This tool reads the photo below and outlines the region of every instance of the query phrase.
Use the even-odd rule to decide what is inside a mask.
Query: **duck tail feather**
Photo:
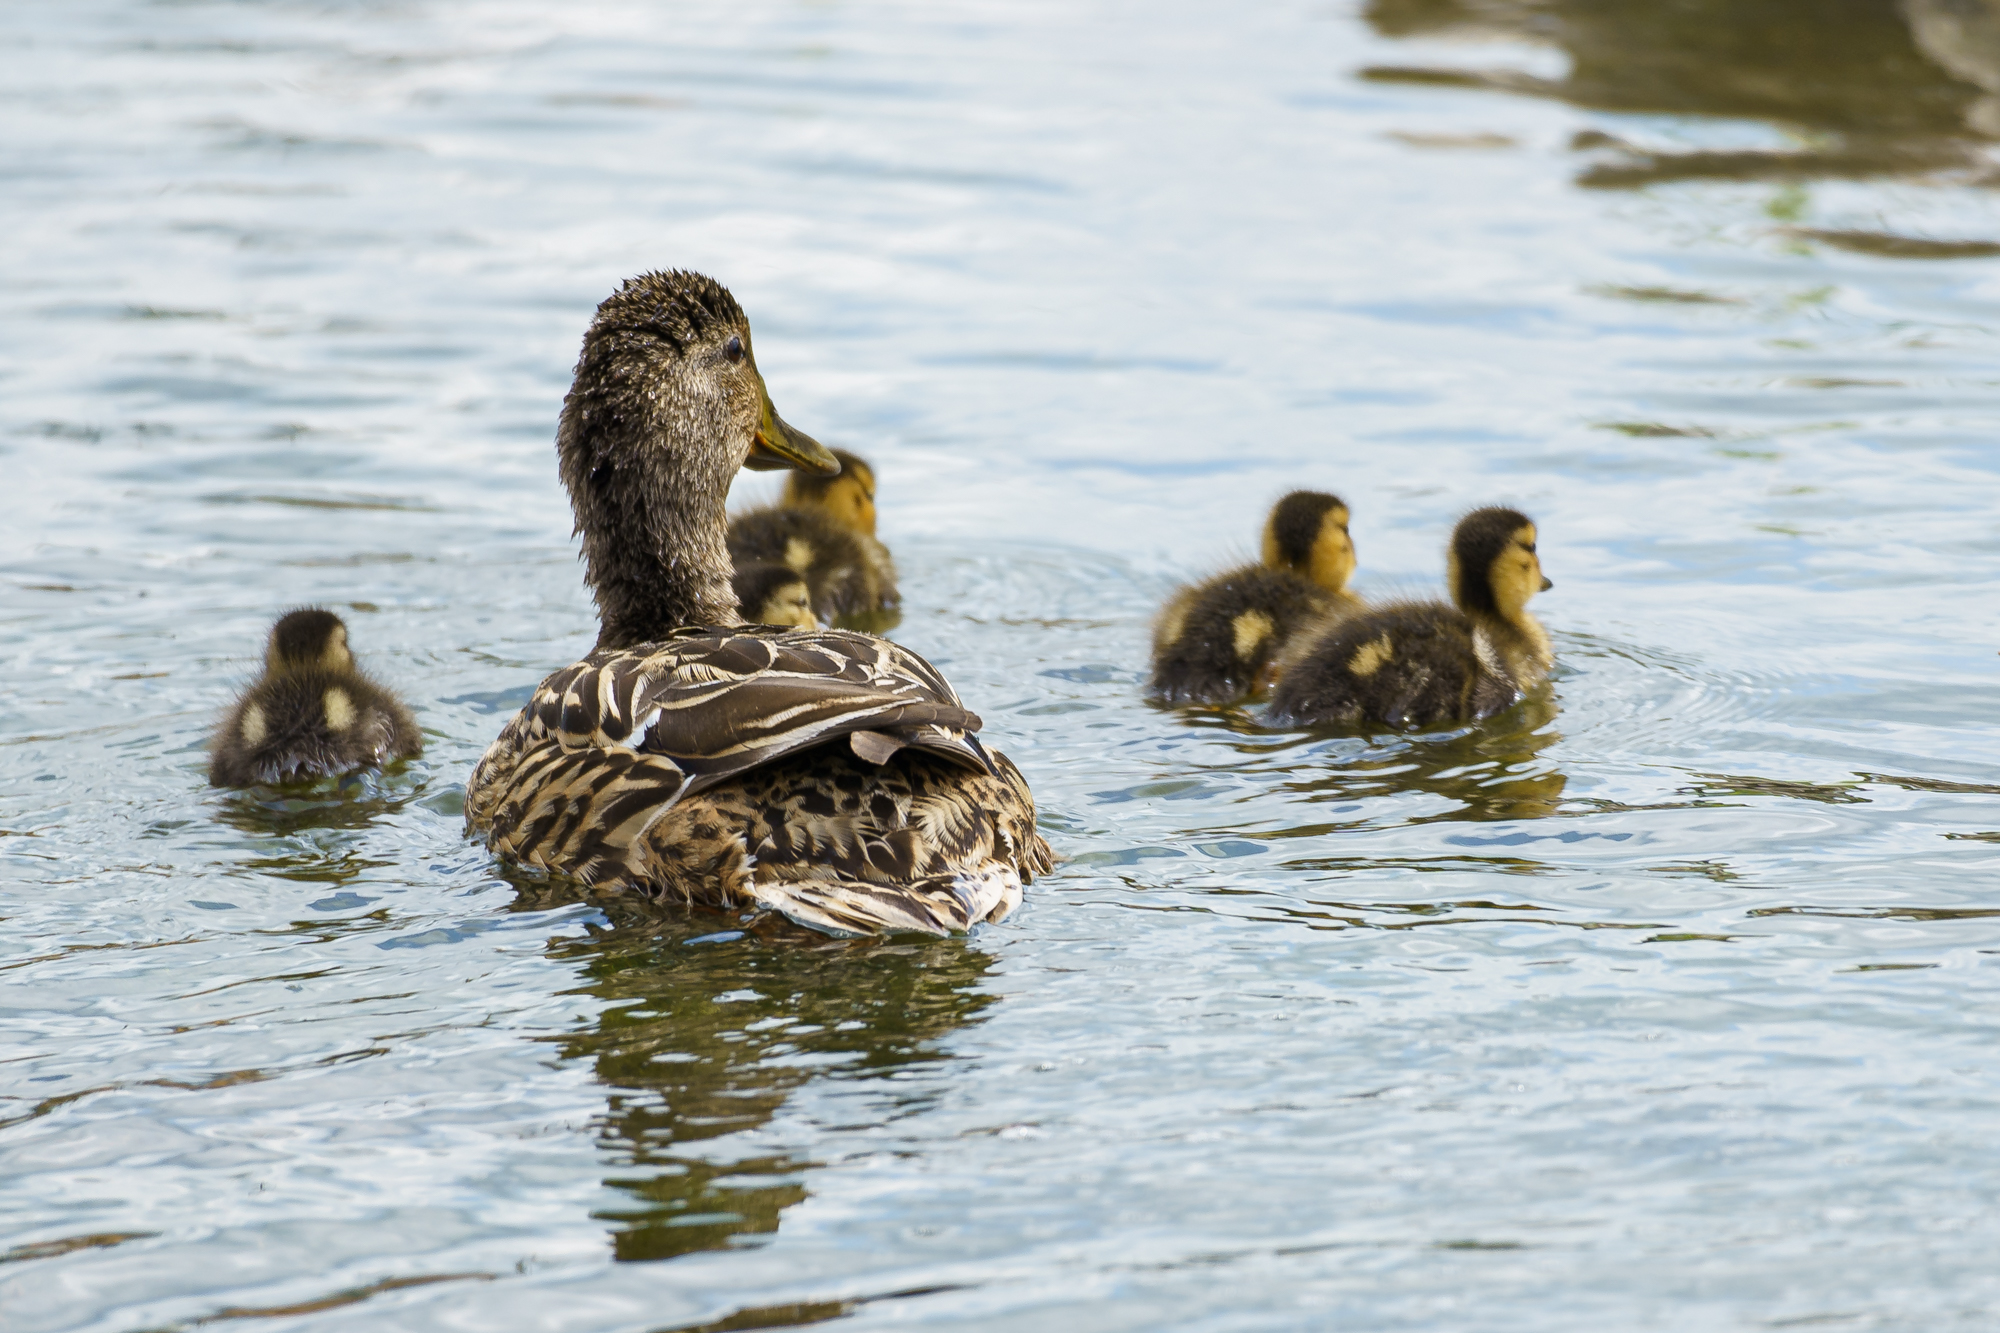
[[[1022,896],[1021,878],[1012,868],[995,863],[946,875],[933,876],[893,886],[835,877],[752,883],[748,895],[761,906],[802,926],[836,936],[918,933],[941,936],[968,930],[976,922],[1001,920],[1017,906]]]

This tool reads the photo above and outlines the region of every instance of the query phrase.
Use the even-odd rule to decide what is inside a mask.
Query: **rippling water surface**
[[[9,1330],[373,1329],[723,1330],[824,1324],[1034,1328],[2000,1328],[2000,886],[1999,246],[2000,12],[1975,0],[1771,0],[984,5],[77,2],[0,14],[0,304],[0,858],[4,858],[0,1315]],[[504,872],[460,834],[463,781],[506,715],[592,638],[551,433],[583,324],[621,277],[671,264],[718,274],[750,310],[774,399],[804,429],[872,456],[910,607],[896,635],[942,665],[1033,782],[1062,865],[1011,920],[963,940],[842,942],[738,929],[733,918],[594,904]],[[1250,713],[1159,711],[1140,702],[1147,617],[1170,586],[1248,552],[1266,503],[1296,484],[1350,500],[1365,592],[1434,588],[1449,522],[1474,503],[1512,502],[1539,520],[1560,669],[1552,691],[1479,729],[1409,738],[1263,732]],[[227,795],[204,786],[202,741],[279,609],[313,600],[344,611],[365,661],[411,697],[430,736],[423,761],[337,790]]]

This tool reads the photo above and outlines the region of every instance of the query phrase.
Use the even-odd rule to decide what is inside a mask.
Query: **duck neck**
[[[658,640],[679,627],[741,625],[731,584],[732,564],[726,545],[727,476],[709,476],[649,440],[623,441],[590,438],[589,424],[566,415],[559,442],[565,481],[570,491],[588,582],[601,615],[598,649],[621,649]]]
[[[1510,617],[1491,613],[1473,613],[1472,618],[1481,636],[1497,655],[1518,687],[1527,689],[1546,677],[1553,664],[1552,646],[1545,630],[1533,616],[1522,607]]]

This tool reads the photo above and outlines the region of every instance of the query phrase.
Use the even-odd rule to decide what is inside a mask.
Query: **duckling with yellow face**
[[[276,621],[268,637],[263,674],[230,709],[213,737],[209,779],[212,785],[236,787],[339,775],[422,753],[422,737],[412,714],[393,694],[360,671],[348,646],[348,628],[333,612],[311,608],[292,611]]]
[[[1349,509],[1336,495],[1299,490],[1284,496],[1273,508],[1263,531],[1260,564],[1245,566],[1175,592],[1154,622],[1150,696],[1163,702],[1216,704],[1235,701],[1262,690],[1272,662],[1288,641],[1308,626],[1359,610],[1363,603],[1345,588],[1357,563],[1349,529]]]
[[[1302,639],[1283,659],[1267,719],[1276,724],[1381,723],[1398,729],[1483,719],[1510,707],[1547,677],[1554,663],[1550,637],[1525,606],[1535,594],[1553,587],[1539,563],[1536,525],[1518,510],[1490,507],[1472,511],[1457,525],[1446,557],[1451,602],[1408,602],[1389,605],[1324,626]]]
[[[875,475],[871,466],[857,455],[838,449],[829,451],[842,467],[834,477],[791,475],[780,504],[741,512],[729,524],[726,544],[738,568],[761,562],[786,566],[807,579],[812,610],[819,620],[831,624],[841,618],[893,610],[900,604],[894,561],[876,537]]]
[[[746,623],[817,629],[821,626],[813,613],[809,586],[805,576],[785,566],[769,562],[756,562],[736,569],[732,579],[740,614]]]

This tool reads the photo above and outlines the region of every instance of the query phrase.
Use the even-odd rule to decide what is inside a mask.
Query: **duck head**
[[[871,465],[857,455],[837,448],[830,451],[840,466],[840,472],[833,476],[796,471],[787,477],[783,501],[787,507],[818,507],[846,528],[872,537],[876,531],[875,476]]]
[[[354,670],[354,660],[348,644],[348,630],[341,618],[329,611],[317,608],[303,608],[286,613],[274,624],[267,641],[265,664],[267,675],[276,676],[311,671],[342,673]]]
[[[784,625],[808,629],[820,628],[812,607],[809,585],[804,576],[787,566],[770,562],[754,562],[735,570],[732,582],[743,618],[755,624]]]
[[[655,639],[676,626],[739,624],[724,536],[726,495],[738,469],[787,468],[831,477],[841,465],[823,446],[779,417],[756,363],[748,320],[728,289],[700,274],[669,269],[632,278],[600,305],[587,332],[558,430],[559,462],[581,537],[587,578],[600,609],[600,647],[625,647]]]
[[[1448,583],[1453,600],[1466,614],[1492,616],[1515,624],[1522,620],[1529,598],[1554,586],[1542,571],[1537,550],[1536,524],[1517,510],[1499,507],[1477,509],[1458,522],[1447,558]]]
[[[1284,497],[1273,507],[1262,537],[1262,561],[1268,567],[1290,569],[1330,592],[1343,593],[1356,568],[1356,557],[1349,530],[1350,512],[1342,500],[1329,493],[1297,490]]]

